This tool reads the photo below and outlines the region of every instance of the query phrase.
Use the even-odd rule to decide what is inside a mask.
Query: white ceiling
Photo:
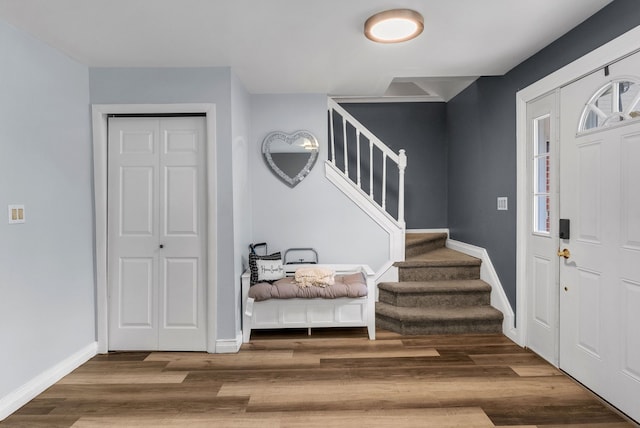
[[[395,77],[398,88],[409,88],[407,81],[431,96],[447,100],[478,76],[503,74],[602,8],[613,0],[164,0],[0,0],[0,19],[24,30],[82,63],[92,67],[182,67],[231,66],[250,93],[325,93],[336,96],[370,97],[383,95]],[[412,8],[424,15],[425,29],[420,38],[401,44],[375,44],[363,36],[363,23],[371,14],[393,8]]]

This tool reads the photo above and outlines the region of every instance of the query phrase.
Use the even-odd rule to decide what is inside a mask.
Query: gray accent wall
[[[453,239],[486,248],[496,269],[511,304],[515,311],[516,295],[516,253],[516,124],[515,93],[531,84],[640,24],[640,2],[636,0],[615,0],[596,14],[562,37],[501,77],[484,77],[477,80],[464,91],[447,103],[447,128],[449,136],[448,177],[448,224]],[[496,211],[497,196],[507,196],[509,200],[509,212]]]
[[[406,150],[408,161],[405,177],[405,216],[407,229],[430,229],[447,227],[448,190],[446,116],[446,104],[439,102],[418,102],[414,103],[344,103],[340,105],[397,153],[401,148]],[[397,199],[392,192],[388,197],[387,206],[397,207]],[[351,171],[356,170],[350,166]]]
[[[95,341],[94,266],[92,174],[88,69],[26,34],[0,21],[0,154],[0,410],[16,401],[10,394],[72,356],[89,352]],[[7,208],[8,204],[24,204],[26,224],[8,225]]]

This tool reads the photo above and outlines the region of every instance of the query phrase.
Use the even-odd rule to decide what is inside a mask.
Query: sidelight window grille
[[[534,119],[533,128],[534,136],[533,171],[534,175],[533,180],[534,185],[533,192],[534,222],[533,229],[535,233],[550,234],[550,196],[551,192],[550,179],[550,161],[551,119],[549,114],[541,117]]]

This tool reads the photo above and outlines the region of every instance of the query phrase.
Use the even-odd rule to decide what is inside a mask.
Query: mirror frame
[[[262,145],[262,153],[267,165],[276,175],[280,179],[293,188],[298,184],[309,174],[315,163],[318,157],[319,149],[319,145],[315,136],[307,130],[298,130],[291,134],[280,131],[275,131],[268,134],[264,139]],[[270,149],[272,144],[276,141],[283,141],[290,145],[301,138],[305,138],[311,141],[314,149],[310,150],[310,155],[304,167],[292,178],[280,168],[273,160]]]

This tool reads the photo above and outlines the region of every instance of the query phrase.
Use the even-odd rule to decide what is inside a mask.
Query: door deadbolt
[[[160,249],[164,248],[164,246],[165,245],[161,244],[159,246]]]

